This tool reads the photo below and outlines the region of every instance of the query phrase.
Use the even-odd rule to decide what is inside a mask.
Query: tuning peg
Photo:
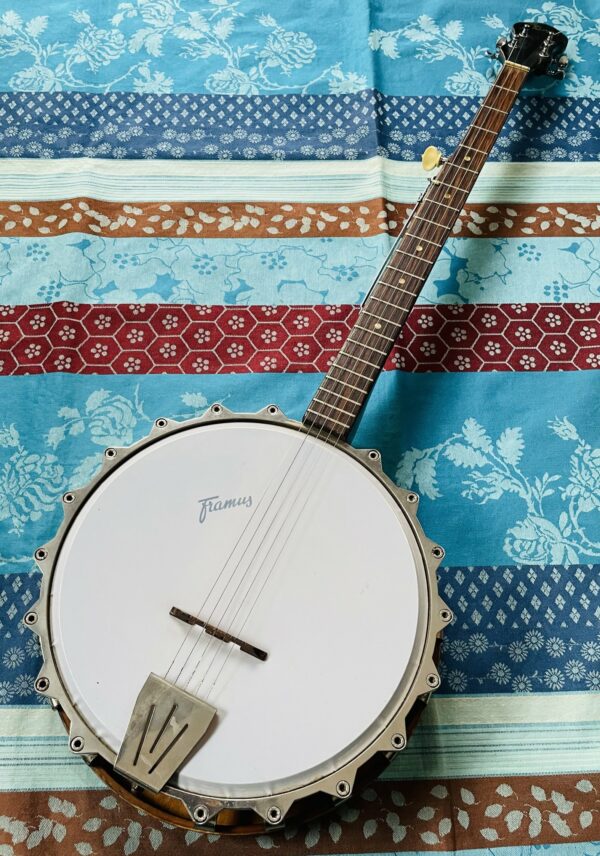
[[[546,73],[550,76],[555,78],[561,80],[565,77],[566,71],[569,63],[569,59],[566,55],[562,55],[558,60],[553,63]]]
[[[496,40],[496,45],[497,49],[500,49],[506,45],[508,41],[506,37],[501,36]]]
[[[445,159],[440,150],[436,147],[430,144],[423,152],[421,160],[423,168],[427,171],[434,169],[442,163]]]

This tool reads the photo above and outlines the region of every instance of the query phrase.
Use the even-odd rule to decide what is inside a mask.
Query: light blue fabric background
[[[240,4],[234,0],[208,0],[191,10],[174,0],[100,0],[82,5],[60,0],[49,5],[41,0],[30,0],[26,7],[4,0],[0,5],[0,88],[19,90],[132,90],[140,92],[204,92],[247,95],[281,92],[342,93],[374,88],[391,93],[476,95],[485,90],[491,65],[485,53],[513,22],[524,18],[556,24],[571,38],[568,52],[574,63],[569,78],[554,89],[556,94],[598,97],[598,87],[592,76],[600,45],[594,0],[578,0],[572,3],[541,2],[525,7],[517,0],[504,1],[498,14],[484,14],[481,7],[466,0],[451,5],[439,0],[412,9],[387,0],[356,0],[352,2],[305,0],[303,4],[266,7],[260,0]],[[548,80],[528,85],[530,91],[548,87]]]
[[[387,235],[365,238],[274,238],[264,239],[108,238],[70,234],[49,238],[3,238],[0,242],[0,303],[12,305],[66,300],[97,303],[148,302],[231,305],[361,303],[393,243]],[[525,238],[449,238],[419,299],[419,303],[586,302],[597,300],[600,289],[600,239],[595,237]]]
[[[600,404],[588,372],[518,374],[502,373],[408,374],[389,371],[381,376],[356,431],[354,445],[381,449],[386,472],[403,486],[417,488],[422,497],[419,514],[426,533],[446,547],[445,565],[558,564],[597,562],[600,557],[600,448]],[[147,433],[156,417],[188,418],[217,399],[236,411],[256,411],[274,401],[292,418],[300,418],[321,378],[316,374],[279,375],[266,373],[249,375],[104,377],[60,375],[0,378],[0,399],[5,403],[0,445],[0,535],[6,560],[5,572],[15,571],[17,563],[28,563],[35,548],[54,534],[62,513],[57,501],[64,490],[85,483],[96,468],[106,445],[127,445]],[[482,438],[484,430],[491,439],[491,450]]]

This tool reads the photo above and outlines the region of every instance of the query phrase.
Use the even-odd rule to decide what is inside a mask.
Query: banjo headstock
[[[560,79],[564,77],[568,63],[568,59],[564,54],[568,41],[567,37],[557,29],[547,24],[531,22],[518,22],[513,25],[509,39],[502,37],[497,40],[498,58],[504,61],[508,61],[530,68],[530,74],[537,75],[546,75]]]

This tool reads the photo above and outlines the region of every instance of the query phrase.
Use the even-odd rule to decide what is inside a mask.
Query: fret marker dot
[[[450,193],[446,193],[444,196],[445,199],[449,199],[451,198],[451,194]]]
[[[423,250],[423,246],[422,245],[418,245],[416,249],[417,249],[418,252],[421,252]]]
[[[465,156],[464,160],[466,161],[470,161],[471,159],[471,157],[469,156]]]
[[[404,278],[400,278],[399,281],[400,284],[405,284],[406,280]]]
[[[374,328],[377,330],[381,329],[382,326],[381,323],[377,322],[374,324]]]

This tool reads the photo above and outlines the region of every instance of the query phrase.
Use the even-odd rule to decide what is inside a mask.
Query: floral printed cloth
[[[245,853],[444,853],[571,856],[600,855],[600,358],[600,72],[600,22],[595,0],[522,4],[431,0],[422,13],[406,0],[367,0],[266,4],[256,0],[105,0],[99,3],[0,1],[0,659],[0,856],[20,854]],[[238,841],[172,828],[120,802],[69,749],[59,717],[33,692],[41,661],[38,645],[21,620],[40,589],[31,554],[58,528],[61,494],[90,480],[107,445],[126,445],[145,435],[156,417],[192,418],[218,399],[234,410],[256,410],[275,400],[290,417],[299,417],[346,337],[362,301],[424,184],[419,153],[431,142],[450,153],[496,73],[487,50],[521,18],[554,24],[568,36],[569,72],[562,82],[543,77],[528,81],[377,383],[354,438],[355,445],[382,449],[384,469],[401,485],[419,491],[422,525],[447,550],[439,588],[456,615],[441,647],[441,684],[408,745],[382,777],[333,814],[304,827]]]

